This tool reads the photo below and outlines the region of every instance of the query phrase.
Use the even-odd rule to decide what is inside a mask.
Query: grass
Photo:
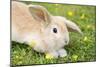
[[[67,49],[68,55],[68,56],[63,58],[53,59],[49,59],[51,60],[46,59],[44,54],[40,53],[39,53],[35,51],[30,47],[27,45],[23,43],[23,44],[15,42],[12,42],[11,47],[12,45],[11,50],[11,64],[14,65],[29,65],[34,64],[32,65],[37,64],[44,64],[61,63],[78,62],[86,62],[95,61],[96,59],[96,39],[95,41],[96,33],[95,25],[96,23],[96,13],[95,11],[96,7],[94,6],[87,6],[77,5],[73,5],[57,4],[53,4],[43,3],[39,3],[31,2],[31,4],[36,4],[41,5],[46,7],[51,14],[56,15],[63,16],[70,20],[74,21],[77,25],[78,24],[84,34],[83,36],[80,35],[76,33],[72,33],[71,31],[70,36],[70,42],[68,46],[65,46],[66,51]]]

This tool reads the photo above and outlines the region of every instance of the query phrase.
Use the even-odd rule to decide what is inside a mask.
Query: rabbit
[[[78,25],[64,17],[60,16],[55,16],[50,13],[45,7],[38,5],[30,5],[32,4],[27,5],[21,2],[13,1],[12,2],[12,9],[11,13],[12,18],[11,22],[12,28],[12,41],[16,41],[21,43],[25,43],[29,45],[30,47],[30,45],[34,40],[35,44],[32,48],[33,49],[38,52],[44,53],[45,54],[49,54],[54,58],[63,57],[67,56],[67,52],[64,48],[65,45],[68,45],[70,39],[69,38],[69,32],[77,32],[81,34],[82,34],[82,32],[79,27]]]

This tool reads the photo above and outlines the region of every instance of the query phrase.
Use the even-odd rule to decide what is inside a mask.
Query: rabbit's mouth
[[[67,40],[64,41],[66,46],[67,44],[68,46],[69,41]]]
[[[64,42],[67,43],[67,40]]]

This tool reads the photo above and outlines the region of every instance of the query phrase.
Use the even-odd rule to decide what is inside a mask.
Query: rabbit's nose
[[[64,42],[67,43],[67,40]]]

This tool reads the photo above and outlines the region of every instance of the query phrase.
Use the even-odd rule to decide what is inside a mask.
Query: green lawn
[[[39,53],[35,51],[30,47],[27,45],[15,42],[12,42],[11,47],[12,45],[11,50],[11,64],[14,65],[21,65],[38,64],[44,64],[61,63],[74,62],[78,62],[82,61],[80,62],[96,61],[96,41],[95,39],[96,35],[96,31],[95,27],[96,23],[96,13],[95,11],[96,7],[94,6],[89,6],[75,5],[71,5],[59,4],[55,4],[41,3],[37,3],[31,2],[32,4],[36,4],[41,5],[46,7],[51,14],[56,15],[63,16],[69,19],[70,20],[74,21],[77,25],[78,24],[84,34],[83,36],[82,36],[77,33],[72,33],[71,31],[70,36],[70,41],[68,46],[65,46],[66,51],[67,49],[68,55],[68,56],[63,58],[53,59],[46,59],[44,54],[40,53]]]

